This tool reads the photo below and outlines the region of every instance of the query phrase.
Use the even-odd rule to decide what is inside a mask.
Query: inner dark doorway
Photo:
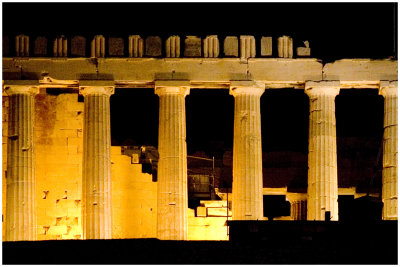
[[[290,216],[290,203],[286,200],[286,196],[284,195],[264,195],[263,198],[263,207],[264,217],[268,217],[268,220],[273,220],[274,217],[289,216]]]
[[[154,89],[150,88],[137,89],[135,88],[116,88],[114,95],[112,95],[110,99],[111,121],[111,137],[113,146],[144,146],[142,145],[158,147],[158,105],[159,100],[157,95],[154,94]]]

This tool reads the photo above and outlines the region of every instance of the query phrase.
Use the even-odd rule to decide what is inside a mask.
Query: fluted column
[[[330,212],[330,219],[338,221],[338,189],[337,166],[336,120],[335,117],[335,97],[340,93],[340,85],[338,81],[322,81],[318,82],[307,82],[305,88],[305,92],[309,97],[310,101],[309,126],[309,142],[308,165],[308,187],[307,220],[325,220],[325,212]]]
[[[307,201],[305,200],[297,200],[290,203],[291,205],[291,216],[293,219],[294,220],[306,220],[307,216],[306,217],[307,211]]]
[[[6,86],[6,92],[9,96],[9,112],[8,139],[7,144],[8,148],[7,155],[7,170],[6,181],[7,185],[6,208],[6,241],[32,240],[36,240],[36,191],[35,168],[34,133],[34,111],[35,95],[39,93],[39,87],[20,85],[15,85],[11,86]]]
[[[387,81],[382,81],[381,84],[379,94],[384,97],[384,126],[383,149],[383,159],[382,182],[383,218],[383,220],[398,220],[398,212],[397,203],[398,199],[397,184],[397,155],[398,151],[397,146],[398,129],[397,120],[398,81],[389,82]]]
[[[187,231],[188,227],[187,222],[188,197],[187,186],[187,156],[186,133],[185,96],[189,94],[190,90],[189,83],[184,81],[165,81],[163,82],[156,82],[155,88],[155,92],[159,97],[159,135],[158,148],[159,152],[157,194],[157,235],[158,239],[167,240],[187,240]]]
[[[306,220],[307,218],[307,196],[297,193],[287,193],[286,198],[286,200],[290,202],[291,212],[291,216],[293,220]]]
[[[235,99],[234,124],[233,164],[233,186],[232,191],[233,195],[232,204],[232,220],[261,220],[263,217],[263,195],[262,191],[263,187],[262,162],[261,130],[260,98],[266,88],[262,85],[247,81],[240,82],[231,82],[230,93]]]
[[[111,224],[112,220],[111,213],[111,174],[110,170],[111,166],[110,151],[111,142],[110,125],[110,97],[114,92],[114,87],[110,86],[105,87],[99,86],[82,86],[79,90],[84,97],[84,126],[83,130],[84,134],[83,169],[82,194],[83,194],[82,217],[84,239],[111,239]]]

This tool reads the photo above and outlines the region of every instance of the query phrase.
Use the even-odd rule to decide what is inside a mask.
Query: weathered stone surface
[[[8,150],[7,159],[7,181],[6,230],[6,241],[36,240],[36,190],[35,167],[35,152],[34,129],[35,95],[39,93],[39,87],[23,86],[10,86],[5,89],[10,98],[9,101]]]
[[[201,38],[200,38],[196,36],[187,36],[185,40],[185,45],[184,56],[187,57],[201,57]]]
[[[311,53],[310,48],[302,47],[297,47],[297,56],[300,57],[306,57],[311,55]]]
[[[323,72],[323,80],[340,80],[343,85],[343,82],[360,81],[398,80],[398,60],[384,60],[362,59],[342,59],[331,63],[324,64],[322,74]],[[367,88],[365,87],[358,87],[361,88]]]
[[[398,164],[398,97],[398,82],[394,81],[390,82],[386,81],[381,81],[379,93],[384,97],[384,128],[383,149],[382,191],[383,209],[382,220],[398,220],[398,170],[397,172]]]
[[[238,57],[238,38],[235,36],[227,36],[224,41],[224,55],[227,57]]]
[[[261,40],[261,56],[272,56],[272,48],[273,50],[272,41],[272,37],[262,37]]]
[[[187,240],[188,228],[187,219],[188,201],[187,178],[187,155],[186,134],[185,107],[185,96],[189,94],[190,89],[189,82],[183,81],[163,81],[155,84],[155,92],[159,97],[159,156],[158,171],[157,194],[157,238],[163,240]]]
[[[206,217],[207,215],[207,208],[205,207],[198,206],[196,211],[197,213],[196,212],[197,217]]]
[[[287,36],[282,36],[278,38],[278,57],[283,58],[293,58],[293,40],[291,37]]]
[[[146,38],[145,43],[145,56],[154,57],[158,57],[162,55],[162,51],[161,49],[162,45],[161,42],[161,38],[158,36],[150,36]]]
[[[54,57],[67,57],[68,45],[67,40],[64,36],[60,36],[55,39],[53,45],[53,51]]]
[[[254,36],[241,35],[240,38],[240,56],[242,59],[253,58],[255,57],[256,51],[255,44],[255,40]]]
[[[9,38],[8,36],[4,36],[3,39],[2,43],[3,47],[3,57],[4,57],[9,55]]]
[[[29,36],[23,35],[22,34],[17,36],[16,35],[15,44],[16,56],[19,57],[29,56],[30,47],[29,46]]]
[[[300,57],[307,57],[311,55],[311,50],[309,46],[309,42],[308,41],[304,41],[304,43],[305,47],[297,47],[296,52],[297,56]]]
[[[91,57],[105,57],[105,38],[101,35],[96,35],[92,41],[91,44]]]
[[[166,41],[166,47],[165,45],[166,53],[166,57],[177,58],[181,57],[180,56],[180,37],[178,36],[170,36]]]
[[[109,56],[124,56],[124,42],[123,38],[119,38],[111,37],[108,40],[108,52]]]
[[[203,54],[205,58],[216,58],[219,56],[219,52],[220,50],[218,36],[216,35],[210,35],[212,36],[207,36],[203,41]]]
[[[235,100],[234,121],[233,167],[233,179],[232,192],[233,196],[232,203],[233,203],[232,212],[233,220],[261,220],[263,217],[263,183],[262,160],[261,135],[261,124],[260,97],[265,92],[265,85],[251,82],[231,82],[230,94],[234,96]]]
[[[307,220],[316,220],[320,221],[325,220],[326,212],[330,212],[330,220],[334,221],[338,221],[338,188],[337,155],[336,129],[335,106],[335,97],[340,93],[340,83],[337,81],[322,81],[318,82],[307,82],[305,85],[305,92],[309,97],[310,109],[309,116],[309,142],[308,165],[308,185],[307,216]]]
[[[34,55],[37,56],[46,56],[47,54],[47,38],[45,37],[38,37],[35,39],[34,46]]]
[[[86,38],[82,36],[74,36],[71,40],[71,55],[74,56],[85,57],[86,55]]]
[[[84,95],[84,126],[83,130],[85,131],[83,146],[84,151],[83,164],[83,186],[82,190],[83,194],[83,231],[85,239],[111,239],[112,222],[111,213],[112,196],[111,195],[111,156],[110,151],[111,145],[110,122],[110,97],[114,92],[114,87],[88,86],[79,88],[80,94]]]
[[[143,39],[138,35],[133,35],[129,36],[129,57],[143,57]]]

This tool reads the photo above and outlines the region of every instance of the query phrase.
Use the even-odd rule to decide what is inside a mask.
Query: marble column
[[[307,215],[307,201],[305,200],[299,200],[291,202],[291,216],[293,219],[294,220],[306,220],[307,218],[306,213]]]
[[[305,92],[309,97],[310,101],[309,126],[309,142],[308,165],[308,190],[307,213],[307,220],[325,220],[325,212],[330,212],[330,220],[338,221],[338,189],[337,166],[336,120],[335,117],[335,97],[340,93],[340,83],[337,81],[317,81],[315,82],[307,82],[305,88]]]
[[[39,87],[20,85],[15,85],[11,86],[6,86],[6,92],[9,97],[9,117],[7,149],[7,165],[6,184],[7,188],[6,195],[6,241],[36,240],[36,191],[35,168],[34,133],[34,127],[35,95],[39,93]]]
[[[382,80],[379,92],[384,98],[384,126],[383,149],[383,159],[382,182],[382,189],[383,211],[382,216],[383,220],[398,220],[398,211],[397,204],[398,198],[397,185],[398,187],[397,178],[397,155],[398,151],[397,144],[398,132],[397,119],[398,82],[396,81],[390,82]]]
[[[286,200],[290,202],[291,212],[291,216],[293,220],[307,220],[307,197],[305,194],[295,193],[287,193],[286,198]]]
[[[261,124],[260,97],[264,92],[265,88],[263,84],[259,84],[249,81],[241,81],[236,82],[231,82],[230,93],[235,99],[234,122],[233,166],[232,205],[232,220],[261,220],[263,217],[263,195],[262,191],[263,187],[262,160],[261,133]]]
[[[189,82],[183,81],[161,81],[156,83],[155,88],[155,92],[159,97],[159,135],[158,148],[159,154],[157,192],[157,238],[163,240],[187,240],[187,232],[188,228],[187,215],[188,203],[187,180],[187,155],[186,132],[185,97],[190,93],[190,86]]]
[[[84,123],[83,134],[84,141],[83,152],[83,162],[82,201],[82,219],[84,239],[111,239],[111,225],[112,221],[111,206],[111,162],[110,149],[111,145],[110,122],[110,97],[114,92],[114,86],[80,86],[79,91],[84,97]]]

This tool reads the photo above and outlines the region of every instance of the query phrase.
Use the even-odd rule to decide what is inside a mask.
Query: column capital
[[[398,81],[380,81],[379,95],[382,95],[383,97],[390,96],[397,96],[398,94]]]
[[[287,193],[286,196],[286,201],[290,201],[288,202],[293,203],[300,201],[306,201],[307,199],[307,194],[305,193]]]
[[[84,95],[82,96],[93,95],[104,95],[111,96],[113,93],[114,95],[115,87],[113,86],[80,86],[79,89],[79,94]]]
[[[336,96],[339,94],[340,90],[340,81],[306,81],[305,86],[305,93],[310,96],[313,95],[327,95]]]
[[[7,95],[21,94],[27,94],[34,95],[38,94],[40,89],[39,88],[38,86],[30,85],[4,85],[5,93],[6,91]]]
[[[180,81],[168,80],[166,81],[156,81],[155,84],[155,92],[158,96],[167,95],[183,95],[184,97],[190,93],[190,81]]]
[[[264,93],[265,89],[265,84],[261,83],[262,82],[248,81],[232,81],[231,80],[230,85],[229,93],[235,97],[239,95],[243,95],[243,94],[260,96]]]

